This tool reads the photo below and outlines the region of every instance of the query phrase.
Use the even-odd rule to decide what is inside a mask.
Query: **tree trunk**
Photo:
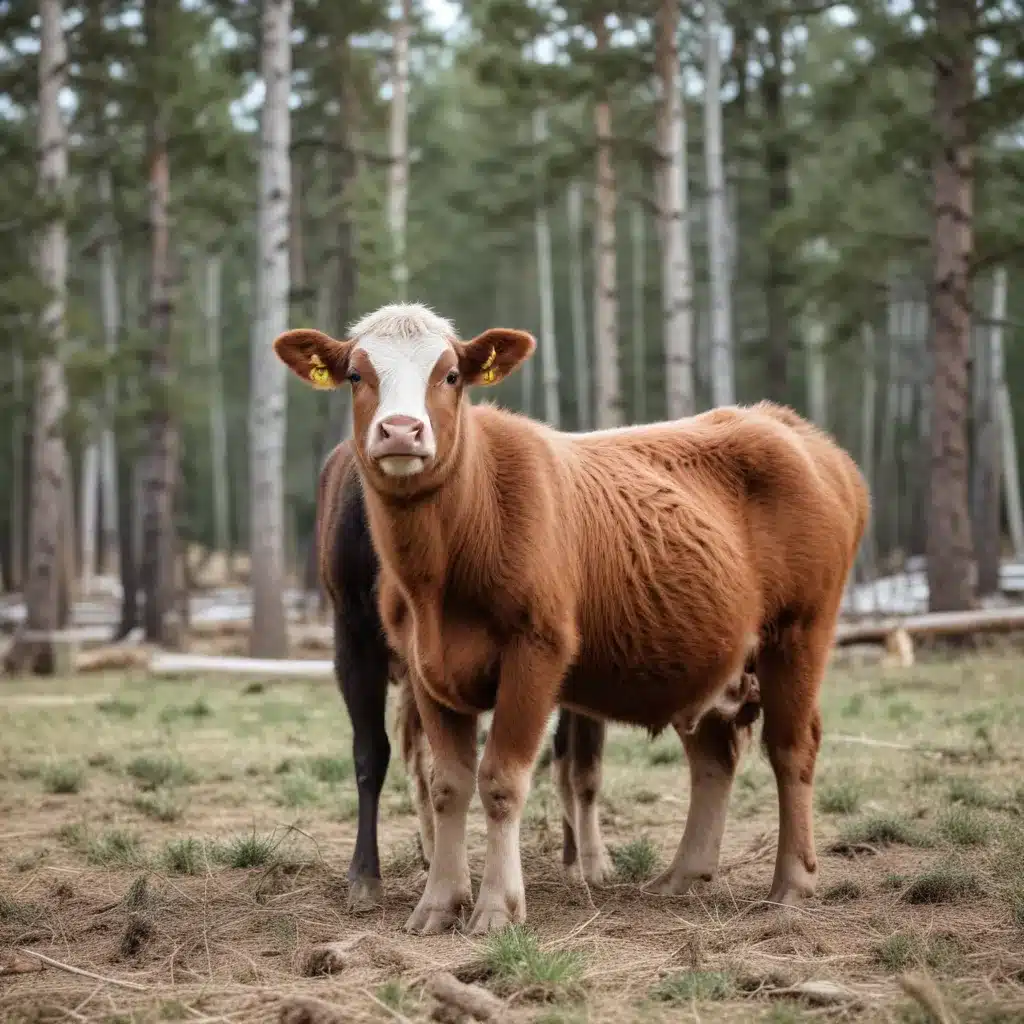
[[[979,596],[993,595],[999,588],[1000,538],[1000,451],[996,412],[996,401],[992,369],[991,336],[987,329],[973,331],[974,351],[972,361],[972,413],[973,433],[970,455],[970,510],[977,569],[977,592]]]
[[[542,175],[535,217],[536,254],[541,327],[540,332],[541,358],[543,373],[544,411],[545,420],[556,430],[560,425],[559,379],[554,317],[554,303],[551,258],[551,241],[544,180]],[[533,115],[534,140],[541,162],[544,158],[543,150],[547,140],[546,112],[542,109],[536,109]]]
[[[937,0],[936,13],[941,53],[935,64],[935,120],[938,136],[934,170],[934,263],[931,344],[933,356],[931,449],[927,549],[927,570],[931,611],[956,611],[970,608],[975,601],[971,577],[972,548],[968,506],[968,476],[967,431],[968,395],[967,366],[971,328],[969,270],[973,247],[973,154],[967,113],[974,96],[974,8],[960,0]]]
[[[105,571],[113,571],[118,543],[118,512],[116,439],[114,422],[117,406],[117,376],[108,369],[105,386],[104,415],[101,437],[101,536],[102,564]],[[116,225],[112,207],[113,197],[110,173],[102,170],[99,181],[100,198],[105,208],[105,226],[99,251],[101,283],[101,316],[108,367],[114,366],[119,345],[120,325],[120,308],[114,233]]]
[[[864,367],[860,435],[861,445],[860,464],[870,493],[875,494],[875,431],[877,396],[877,384],[876,341],[874,327],[868,323],[863,329]],[[870,517],[861,551],[863,574],[866,579],[874,578],[877,560],[875,516]]]
[[[646,360],[647,352],[645,330],[646,243],[645,216],[643,208],[639,203],[634,203],[630,211],[632,254],[631,264],[632,276],[632,333],[631,344],[633,359],[633,422],[641,423],[647,420],[646,397]]]
[[[1006,315],[1007,301],[1007,277],[1005,267],[996,269],[993,288],[991,340],[991,370],[996,403],[1003,486],[1006,503],[1006,512],[1015,558],[1024,558],[1024,517],[1022,513],[1013,410],[1005,377],[1003,342],[1003,324]]]
[[[660,164],[657,175],[659,223],[661,242],[662,324],[666,369],[667,416],[673,419],[693,414],[696,408],[694,363],[693,280],[688,221],[688,188],[686,127],[677,37],[679,18],[678,0],[661,0],[658,11],[656,54],[656,70],[659,82],[658,145]]]
[[[26,635],[17,639],[6,657],[10,670],[50,674],[56,670],[52,642],[47,635],[61,626],[60,592],[65,540],[64,517],[68,462],[63,435],[63,422],[68,400],[62,353],[66,332],[67,252],[66,224],[61,213],[55,213],[43,229],[39,258],[40,278],[49,295],[42,317],[40,340],[47,347],[38,369],[34,416],[27,580],[25,585]],[[59,106],[59,95],[65,84],[67,55],[62,26],[61,0],[40,0],[39,117],[39,187],[44,199],[59,211],[67,179],[68,157],[66,132]]]
[[[720,15],[716,0],[707,0],[705,7],[705,92],[704,106],[706,171],[708,200],[708,245],[709,257],[712,382],[712,401],[715,407],[735,403],[734,360],[731,315],[728,244],[728,219],[724,176],[720,82]]]
[[[82,595],[91,594],[93,577],[97,566],[97,554],[96,547],[100,498],[100,464],[101,448],[98,440],[92,440],[87,446],[83,454],[80,489],[80,511],[79,515],[81,564],[80,582]]]
[[[400,0],[400,13],[393,30],[393,94],[391,103],[389,145],[390,155],[388,209],[388,219],[392,248],[392,279],[398,301],[406,301],[409,275],[406,251],[406,232],[409,177],[408,129],[409,51],[411,8],[411,0]]]
[[[783,103],[784,76],[783,27],[781,14],[774,12],[768,18],[769,59],[765,62],[761,80],[762,109],[765,123],[764,168],[767,183],[769,219],[775,219],[791,205],[790,181],[790,163]],[[764,358],[764,387],[767,398],[784,403],[789,400],[789,356],[791,319],[788,308],[788,295],[792,282],[789,270],[789,254],[787,246],[776,243],[769,231],[765,249],[765,291],[767,330]]]
[[[826,367],[824,348],[825,338],[824,326],[818,318],[812,314],[813,318],[807,323],[805,339],[807,362],[808,394],[808,407],[810,418],[815,425],[828,430],[827,413],[827,390]]]
[[[603,92],[598,97],[594,111],[597,147],[595,196],[597,208],[595,258],[596,267],[595,296],[596,427],[601,428],[615,427],[622,423],[622,404],[619,363],[617,266],[616,259],[616,221],[617,189],[612,150],[611,104]],[[603,14],[595,24],[598,51],[608,49],[608,33]]]
[[[591,361],[588,349],[588,340],[583,263],[583,188],[577,180],[569,184],[567,199],[568,209],[570,294],[577,419],[577,430],[586,430],[592,426],[591,405]]]
[[[211,482],[213,498],[215,549],[227,556],[231,549],[228,460],[227,455],[227,430],[224,400],[221,360],[221,331],[220,312],[222,257],[220,253],[212,252],[206,256],[204,280],[204,311],[209,387],[209,421],[211,448]]]
[[[291,49],[290,42],[291,0],[269,0],[264,4],[262,69],[266,90],[263,112],[260,170],[259,238],[260,254],[256,287],[258,307],[252,342],[249,430],[250,444],[250,534],[253,613],[250,647],[252,657],[285,658],[288,642],[284,598],[285,569],[284,468],[286,429],[286,381],[284,368],[273,354],[272,340],[287,327],[289,285],[288,240],[290,201],[290,117]]]
[[[26,438],[24,409],[25,397],[24,362],[20,350],[13,353],[14,406],[15,410],[10,441],[11,445],[11,532],[9,582],[12,590],[17,591],[23,586],[25,563],[25,528],[26,524],[25,507],[25,464]]]

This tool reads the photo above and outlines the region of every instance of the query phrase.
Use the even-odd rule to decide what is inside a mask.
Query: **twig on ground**
[[[148,986],[113,978],[60,962],[45,955],[22,947],[18,951],[27,956],[35,958],[50,966],[63,971],[120,987],[143,992],[148,991]]]

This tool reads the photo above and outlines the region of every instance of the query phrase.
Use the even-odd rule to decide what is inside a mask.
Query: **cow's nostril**
[[[395,440],[402,438],[417,442],[421,442],[425,431],[425,424],[420,420],[414,417],[397,414],[386,418],[379,423],[378,433],[381,440]]]

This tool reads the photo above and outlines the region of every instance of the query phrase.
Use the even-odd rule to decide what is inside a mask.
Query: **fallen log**
[[[992,632],[1010,632],[1024,629],[1024,606],[1014,606],[1009,608],[983,609],[961,612],[939,612],[858,622],[839,623],[836,630],[835,641],[836,646],[866,642],[884,643],[892,633],[901,630],[913,637],[930,636],[957,636],[971,633]]]
[[[329,660],[256,659],[243,657],[213,656],[162,652],[154,655],[149,664],[149,673],[159,676],[202,675],[222,675],[306,678],[334,678],[334,664]]]

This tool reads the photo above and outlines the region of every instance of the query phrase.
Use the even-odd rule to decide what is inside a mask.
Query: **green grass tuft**
[[[348,759],[335,757],[319,756],[310,758],[306,761],[306,769],[313,778],[320,782],[330,784],[336,784],[344,781],[351,777],[353,770],[352,762]]]
[[[669,976],[660,981],[651,991],[651,998],[657,1001],[677,1005],[687,1004],[696,1001],[726,1000],[734,992],[734,986],[731,977],[723,972],[698,970],[681,972]]]
[[[226,843],[214,847],[211,852],[215,860],[231,868],[244,869],[267,866],[275,860],[277,850],[281,842],[272,834],[267,836],[259,835],[254,829],[253,832],[234,837]]]
[[[906,902],[913,904],[931,904],[956,902],[978,896],[983,892],[975,875],[956,868],[940,866],[922,874],[911,880],[901,897]]]
[[[842,831],[837,846],[844,846],[848,847],[863,844],[882,846],[896,844],[917,847],[930,846],[928,838],[917,828],[905,819],[894,816],[875,816],[852,824]]]
[[[584,958],[580,952],[565,950],[545,951],[540,948],[536,935],[521,925],[513,925],[489,936],[485,948],[485,962],[492,979],[505,989],[533,989],[550,996],[569,993],[578,986],[584,968]]]
[[[170,841],[164,847],[161,859],[164,866],[168,872],[185,875],[198,875],[205,872],[207,865],[207,858],[205,845],[199,840],[193,837]]]
[[[410,1010],[413,999],[409,987],[398,978],[388,980],[378,987],[375,997],[382,1003],[404,1017],[403,1011]]]
[[[316,782],[308,775],[302,773],[285,775],[275,800],[281,805],[291,809],[315,805],[320,802],[320,794]]]
[[[184,706],[169,706],[162,709],[159,719],[162,724],[170,724],[184,718],[196,721],[212,716],[213,711],[206,699],[200,696],[191,704]]]
[[[987,820],[967,806],[954,806],[940,820],[938,826],[940,834],[947,840],[955,845],[972,847],[985,845],[988,841],[991,833],[991,827]]]
[[[137,877],[132,883],[122,899],[122,905],[129,910],[140,910],[149,906],[152,902],[152,894],[149,888],[148,876],[144,874]]]
[[[863,895],[862,887],[853,880],[844,880],[825,889],[822,895],[824,902],[830,903],[847,902],[858,899]]]
[[[48,765],[44,770],[41,777],[44,791],[53,794],[74,794],[79,792],[84,782],[85,774],[81,766],[73,762],[58,762]]]
[[[818,794],[818,805],[822,813],[847,815],[855,813],[860,809],[861,797],[857,784],[851,780],[847,780],[834,785],[822,787]]]
[[[196,779],[195,772],[179,760],[168,757],[159,757],[141,756],[132,760],[126,767],[127,772],[143,790],[155,790],[162,786],[193,783]]]
[[[86,857],[91,864],[109,867],[134,867],[141,866],[145,859],[139,837],[132,833],[118,829],[111,829],[98,836],[89,839],[86,846]]]
[[[170,823],[177,821],[182,817],[184,809],[167,791],[157,791],[155,792],[136,795],[130,803],[133,808],[148,817],[161,822]]]
[[[682,761],[684,753],[681,743],[677,742],[665,742],[651,746],[648,752],[649,765],[656,766],[675,764]]]
[[[900,972],[919,959],[920,953],[920,942],[916,936],[908,933],[895,933],[887,938],[875,948],[875,957],[881,966],[891,973]]]
[[[990,796],[975,780],[968,777],[956,777],[950,783],[947,794],[948,801],[952,804],[961,804],[968,807],[983,808],[992,806],[992,800]]]
[[[41,910],[33,904],[25,903],[0,894],[0,923],[24,925],[34,923],[41,915]]]
[[[646,880],[652,875],[657,864],[657,852],[652,841],[645,835],[624,844],[610,848],[610,853],[618,879],[623,882],[639,883]]]

